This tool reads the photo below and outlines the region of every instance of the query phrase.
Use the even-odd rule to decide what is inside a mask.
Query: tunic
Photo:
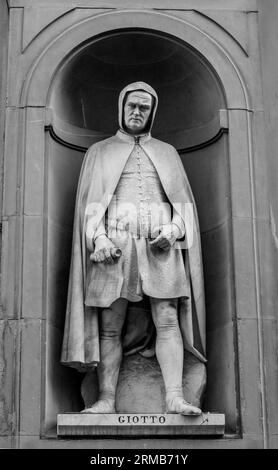
[[[179,216],[171,214],[172,210],[153,163],[136,140],[134,147],[128,159],[116,188],[115,193],[106,213],[105,220],[106,232],[111,241],[122,251],[122,255],[114,265],[99,263],[91,263],[88,268],[85,304],[89,306],[106,307],[110,306],[113,301],[120,297],[124,298],[132,302],[138,302],[142,300],[144,294],[158,298],[168,298],[187,297],[191,295],[181,249],[175,245],[169,251],[165,251],[158,247],[153,247],[148,243],[158,235],[157,227],[173,222],[179,225]],[[122,230],[115,230],[116,220],[120,220],[122,224]]]

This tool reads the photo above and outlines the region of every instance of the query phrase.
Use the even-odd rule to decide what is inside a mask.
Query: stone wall
[[[262,275],[267,279],[267,288],[265,294],[268,311],[268,319],[269,327],[265,328],[264,349],[266,360],[265,368],[268,417],[269,445],[274,448],[278,448],[278,439],[277,432],[278,428],[277,407],[278,388],[277,377],[278,364],[277,345],[278,333],[277,329],[278,309],[277,281],[278,275],[278,261],[277,257],[278,243],[278,157],[278,90],[277,86],[278,68],[278,32],[277,28],[278,14],[278,2],[274,0],[258,0],[259,13],[258,18],[260,48],[261,54],[263,97],[263,107],[265,130],[265,153],[267,168],[267,181],[269,193],[269,214],[264,215],[270,227],[271,251],[267,254],[262,248],[261,253],[263,261]],[[271,362],[266,359],[273,356]]]
[[[2,298],[1,296],[0,309],[0,447],[10,447],[11,443],[11,437],[13,426],[12,402],[13,400],[13,390],[12,367],[9,371],[10,359],[13,355],[12,349],[13,347],[13,341],[10,335],[11,331],[3,316]],[[8,34],[9,16],[7,0],[1,0],[0,5],[0,207],[2,212],[3,176],[5,133],[5,118],[6,96],[6,80],[7,62]],[[1,217],[0,230],[0,246],[2,246],[2,219]],[[0,267],[0,290],[2,282],[2,270]],[[2,249],[0,252],[0,260],[2,265]]]
[[[177,18],[177,28],[181,37],[190,29],[181,24],[192,21],[192,31],[184,40],[194,39],[196,47],[204,50],[225,78],[227,92],[230,133],[230,177],[233,188],[231,233],[234,240],[233,262],[235,266],[235,308],[233,320],[236,330],[233,346],[236,358],[231,366],[237,368],[237,383],[238,405],[242,419],[238,426],[242,433],[243,439],[228,438],[208,441],[142,441],[130,440],[125,446],[172,446],[211,447],[278,447],[277,379],[278,375],[277,344],[277,284],[278,268],[276,264],[278,242],[276,231],[278,220],[278,162],[276,151],[278,145],[277,42],[278,5],[276,0],[149,0],[136,1],[136,10],[148,8],[149,12],[141,23],[129,9],[134,7],[133,0],[75,0],[10,0],[11,14],[8,91],[5,164],[6,183],[3,224],[5,226],[2,295],[4,307],[0,313],[0,447],[46,447],[50,443],[40,438],[42,432],[40,407],[51,395],[45,388],[45,343],[51,347],[45,340],[45,304],[42,300],[45,293],[46,241],[44,237],[45,213],[43,209],[44,190],[42,182],[45,178],[44,126],[49,120],[45,97],[54,73],[67,54],[94,33],[74,32],[74,25],[84,20],[84,31],[89,18],[102,12],[107,19],[112,10],[125,9],[126,25],[155,28],[150,18],[161,11],[165,15],[159,21],[169,33],[179,34],[168,26],[166,18]],[[0,87],[0,162],[2,158],[4,147],[5,74],[7,66],[8,10],[6,1],[0,2],[0,62],[4,78]],[[245,99],[250,93],[253,109],[249,109],[235,87],[231,86],[241,73],[247,83]],[[225,57],[225,51],[229,51],[233,61],[225,61],[225,71],[220,70],[221,54],[210,54],[217,44]],[[64,31],[70,31],[65,41],[59,44],[54,54],[48,53],[57,38],[64,35]],[[97,447],[124,446],[120,441],[94,441]],[[72,441],[51,440],[52,447],[73,447]],[[212,42],[194,36],[198,28],[214,38]],[[81,442],[75,441],[74,447],[91,447],[91,440]],[[111,20],[110,29],[119,23],[119,12]],[[31,81],[31,69],[33,84],[29,98],[26,91]],[[248,126],[253,128],[250,139],[246,139]],[[2,176],[4,166],[0,163],[0,171]],[[56,54],[61,62],[54,62]],[[219,316],[223,315],[223,309],[219,308]],[[71,40],[76,33],[78,41]],[[45,60],[45,66],[36,67]],[[227,344],[222,333],[223,345]]]
[[[6,80],[7,58],[8,34],[8,24],[9,20],[8,15],[8,6],[6,0],[1,0],[0,5],[0,73],[0,138],[0,206],[2,209],[2,196],[3,174],[3,166],[4,144],[4,137],[5,115],[6,91]],[[1,232],[2,230],[2,224],[1,226]]]

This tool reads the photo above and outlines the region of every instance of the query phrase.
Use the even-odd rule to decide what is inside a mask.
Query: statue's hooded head
[[[158,98],[156,92],[151,86],[144,82],[139,81],[127,85],[121,92],[119,96],[119,123],[120,129],[128,133],[136,135],[145,134],[150,132],[152,128],[158,104]]]

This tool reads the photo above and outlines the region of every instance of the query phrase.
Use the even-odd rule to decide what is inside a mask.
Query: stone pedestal
[[[192,417],[175,414],[156,414],[152,413],[146,414],[93,414],[67,413],[65,414],[59,414],[57,418],[57,435],[61,437],[92,436],[130,436],[135,436],[139,437],[144,436],[220,436],[224,434],[225,420],[225,414],[204,413],[197,417]]]

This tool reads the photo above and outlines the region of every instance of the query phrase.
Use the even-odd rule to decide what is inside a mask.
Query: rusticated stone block
[[[14,435],[16,423],[15,410],[13,399],[15,393],[16,381],[17,340],[18,330],[17,322],[12,320],[0,320],[0,437],[4,438],[5,437]]]

